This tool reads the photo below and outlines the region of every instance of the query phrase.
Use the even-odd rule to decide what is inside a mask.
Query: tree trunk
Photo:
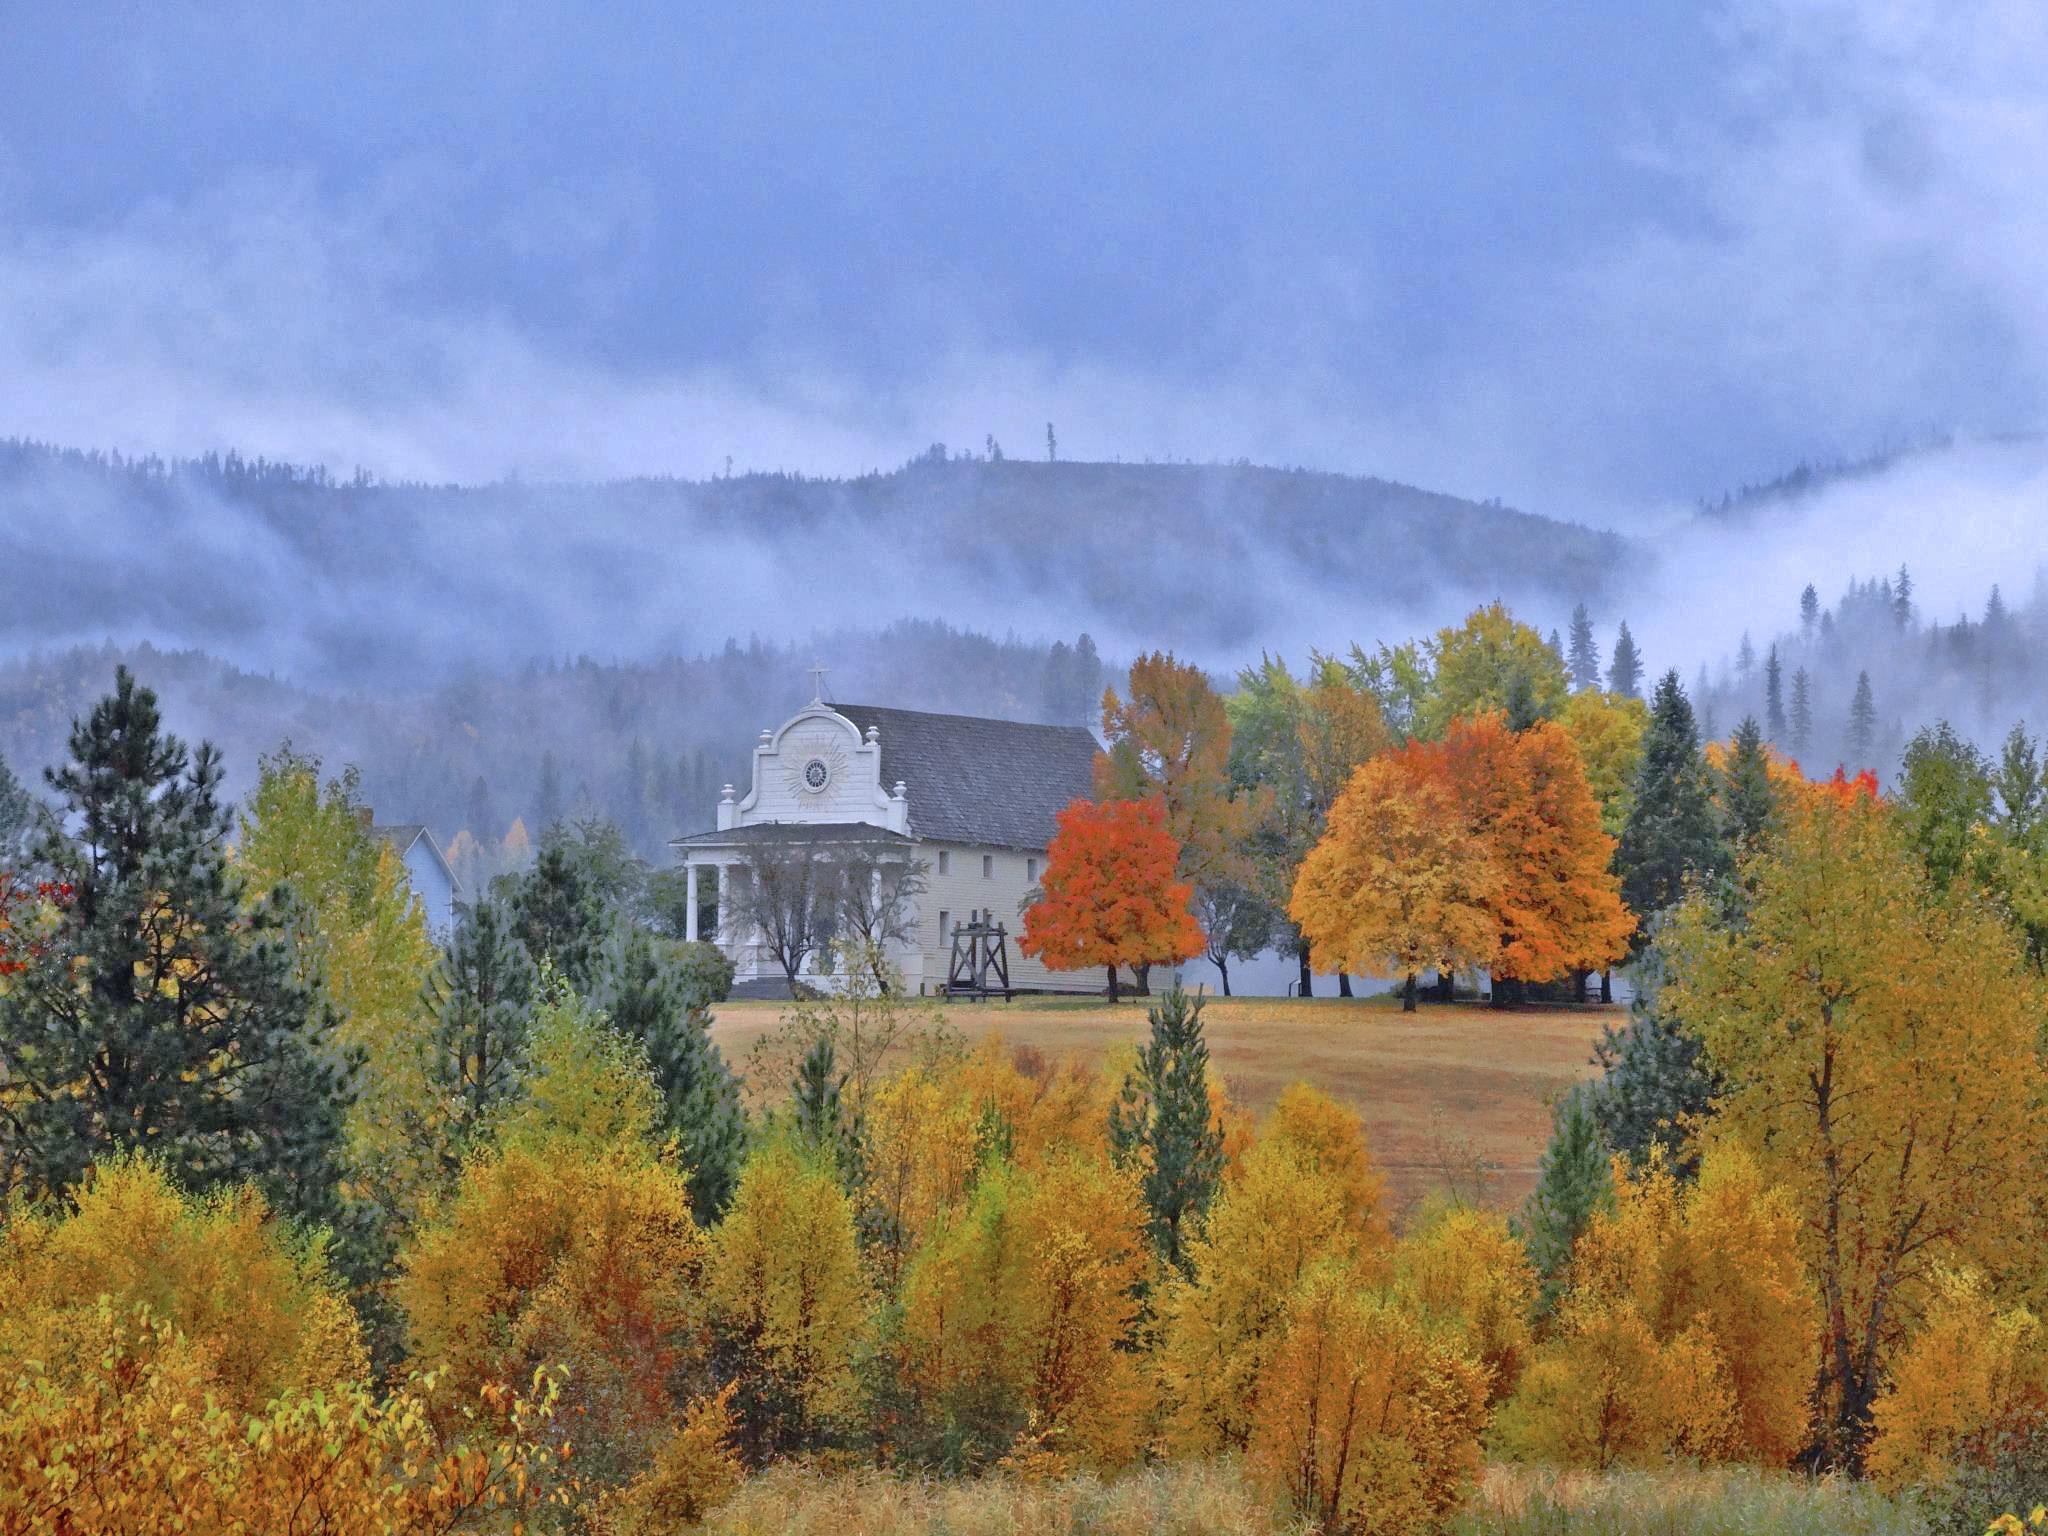
[[[1107,991],[1109,1002],[1113,1005],[1119,1001],[1118,976],[1117,967],[1113,964],[1107,967],[1108,978]]]
[[[1412,1013],[1417,1011],[1417,975],[1411,971],[1406,976],[1403,988],[1403,1001],[1402,1008],[1404,1012]]]
[[[1149,975],[1152,966],[1149,961],[1134,967],[1134,985],[1133,989],[1136,995],[1143,996],[1150,996]]]
[[[1600,992],[1599,999],[1602,1004],[1611,1004],[1614,1000],[1612,991],[1611,970],[1603,968],[1600,974]]]
[[[1226,960],[1219,960],[1215,962],[1219,971],[1222,995],[1226,997],[1232,996]]]
[[[1439,1001],[1452,1004],[1456,1000],[1455,987],[1455,972],[1447,967],[1439,969],[1437,988]]]
[[[1305,939],[1297,947],[1297,955],[1299,967],[1299,983],[1298,996],[1305,998],[1313,996],[1313,986],[1309,955],[1309,947]]]
[[[1339,991],[1338,995],[1343,998],[1351,998],[1353,994],[1349,973],[1340,970],[1338,974]]]

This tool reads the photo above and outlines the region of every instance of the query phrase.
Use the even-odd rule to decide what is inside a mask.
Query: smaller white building
[[[462,899],[462,885],[429,829],[419,824],[373,825],[367,827],[371,835],[392,847],[406,868],[411,886],[424,908],[430,933],[438,943],[445,944],[453,931],[457,906]]]
[[[937,992],[946,986],[955,928],[980,920],[1005,926],[1010,986],[1018,990],[1093,992],[1105,985],[1101,971],[1058,972],[1022,955],[1017,944],[1023,906],[1038,886],[1059,810],[1091,794],[1098,744],[1088,729],[826,702],[821,688],[811,704],[778,726],[762,731],[753,752],[752,781],[744,793],[726,785],[714,829],[672,843],[687,869],[689,937],[714,939],[737,963],[736,985],[769,988],[785,979],[780,966],[755,932],[740,931],[731,894],[763,848],[803,843],[830,859],[836,852],[874,864],[922,863],[927,889],[915,900],[911,942],[892,946],[890,956],[911,991]],[[706,932],[699,934],[701,874],[709,868],[727,897]],[[813,955],[805,974],[830,982]]]

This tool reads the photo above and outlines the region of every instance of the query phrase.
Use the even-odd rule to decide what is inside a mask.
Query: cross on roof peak
[[[816,663],[809,670],[813,680],[814,690],[813,704],[820,704],[824,702],[823,697],[824,681],[827,669]]]

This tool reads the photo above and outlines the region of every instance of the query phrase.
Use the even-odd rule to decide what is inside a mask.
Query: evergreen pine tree
[[[0,992],[0,1081],[8,1087],[0,1120],[0,1181],[50,1195],[67,1189],[93,1165],[125,1150],[147,1150],[193,1191],[255,1179],[278,1209],[325,1222],[338,1214],[337,1173],[344,1114],[353,1099],[360,1055],[341,1046],[336,1015],[298,980],[289,935],[294,911],[288,891],[251,904],[226,854],[231,815],[220,799],[221,763],[207,742],[193,752],[162,729],[155,696],[121,667],[113,691],[71,728],[68,764],[47,776],[64,816],[46,824],[32,857],[70,892],[47,951]]]
[[[1877,720],[1871,685],[1867,671],[1860,671],[1850,709],[1844,738],[1848,759],[1857,768],[1868,767],[1874,741]]]
[[[1697,1154],[1687,1127],[1708,1115],[1718,1085],[1699,1041],[1682,1029],[1659,1004],[1667,969],[1658,933],[1661,922],[1652,925],[1651,941],[1629,971],[1636,990],[1625,1025],[1606,1027],[1594,1053],[1604,1073],[1589,1089],[1589,1105],[1606,1147],[1641,1167],[1654,1147],[1661,1148],[1674,1171],[1687,1179],[1696,1171]]]
[[[1513,1225],[1542,1281],[1538,1305],[1544,1315],[1553,1310],[1563,1290],[1573,1246],[1596,1212],[1614,1208],[1614,1191],[1608,1151],[1590,1107],[1589,1085],[1579,1085],[1554,1108],[1553,1135],[1543,1155],[1538,1183]]]
[[[1147,1011],[1151,1034],[1109,1115],[1111,1152],[1121,1166],[1140,1166],[1154,1245],[1164,1261],[1184,1270],[1189,1266],[1188,1244],[1215,1194],[1223,1166],[1221,1125],[1212,1118],[1207,1088],[1208,1051],[1201,1022],[1202,998],[1176,985]]]
[[[1558,630],[1554,626],[1546,638],[1545,644],[1561,667],[1565,666],[1566,658],[1562,639]]]
[[[710,999],[695,997],[681,972],[666,960],[648,934],[636,927],[611,945],[602,996],[613,1029],[642,1046],[664,1106],[663,1130],[675,1140],[688,1179],[694,1213],[701,1224],[709,1227],[720,1216],[736,1185],[745,1150],[746,1126],[737,1082],[710,1036]]]
[[[453,1111],[451,1146],[459,1153],[497,1105],[519,1089],[526,1059],[539,973],[516,933],[510,916],[498,901],[486,899],[463,911],[431,987],[437,1020],[432,1058],[436,1080],[448,1095]]]
[[[1609,687],[1612,692],[1629,697],[1638,697],[1642,673],[1642,661],[1625,619],[1620,625],[1612,653],[1609,671]]]
[[[495,846],[504,831],[487,780],[479,774],[473,781],[469,791],[466,825],[473,838],[486,847]]]
[[[1809,582],[1803,589],[1800,598],[1800,610],[1802,635],[1809,639],[1813,637],[1820,615],[1820,605],[1816,588]]]
[[[1072,706],[1063,719],[1070,722],[1088,725],[1091,729],[1099,727],[1104,686],[1103,667],[1095,644],[1090,635],[1084,632],[1077,637],[1072,665]]]
[[[515,930],[531,959],[552,965],[580,994],[588,990],[596,976],[612,921],[602,893],[567,842],[558,837],[545,843],[532,868],[516,879],[510,900]]]
[[[1736,659],[1736,665],[1738,682],[1746,687],[1755,669],[1756,663],[1756,656],[1749,632],[1745,630],[1741,636]]]
[[[1902,631],[1910,626],[1913,614],[1912,601],[1913,583],[1906,565],[1902,563],[1893,587],[1893,615],[1896,627]]]
[[[1598,690],[1601,678],[1599,649],[1592,621],[1586,605],[1581,603],[1575,607],[1572,615],[1567,660],[1573,688],[1578,691]]]
[[[1810,680],[1807,671],[1802,667],[1795,670],[1792,681],[1792,691],[1789,715],[1789,747],[1795,758],[1803,757],[1811,746],[1813,723]]]
[[[561,821],[564,813],[563,796],[559,763],[552,749],[544,752],[541,760],[533,810],[532,831],[543,838]]]
[[[1773,642],[1767,654],[1765,669],[1765,701],[1766,709],[1765,732],[1770,742],[1777,743],[1785,740],[1787,725],[1784,703],[1783,674],[1777,643]]]
[[[1723,773],[1722,802],[1725,837],[1737,853],[1753,848],[1774,819],[1776,803],[1761,732],[1753,717],[1745,717],[1737,728]]]
[[[0,755],[0,871],[16,867],[26,853],[35,820],[36,800],[14,774],[4,757]]]
[[[842,1095],[845,1077],[836,1070],[836,1050],[829,1035],[820,1034],[800,1061],[790,1088],[790,1117],[796,1136],[811,1152],[841,1170],[846,1164],[848,1133]]]
[[[1518,733],[1530,729],[1543,718],[1532,680],[1525,669],[1517,669],[1508,679],[1505,691],[1504,707],[1508,728]]]
[[[1667,672],[1655,691],[1638,773],[1635,798],[1614,855],[1628,905],[1644,923],[1684,895],[1687,878],[1718,875],[1724,863],[1707,776],[1690,705],[1674,671]]]

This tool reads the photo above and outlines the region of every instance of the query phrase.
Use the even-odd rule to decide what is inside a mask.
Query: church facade
[[[1011,989],[1090,992],[1103,986],[1102,972],[1057,972],[1023,956],[1017,944],[1023,906],[1039,884],[1057,813],[1076,798],[1091,795],[1097,742],[1083,727],[1032,724],[824,701],[821,688],[812,703],[775,728],[763,730],[752,754],[752,781],[744,793],[726,784],[713,829],[672,843],[688,873],[688,936],[717,942],[737,963],[736,985],[766,988],[785,978],[763,935],[740,920],[742,885],[778,850],[801,844],[822,859],[859,858],[865,867],[921,864],[926,889],[911,899],[905,940],[888,947],[909,991],[935,993],[946,987],[956,928],[983,922],[1004,926]],[[804,978],[830,986],[829,956],[812,955]],[[716,904],[699,899],[716,885]]]

